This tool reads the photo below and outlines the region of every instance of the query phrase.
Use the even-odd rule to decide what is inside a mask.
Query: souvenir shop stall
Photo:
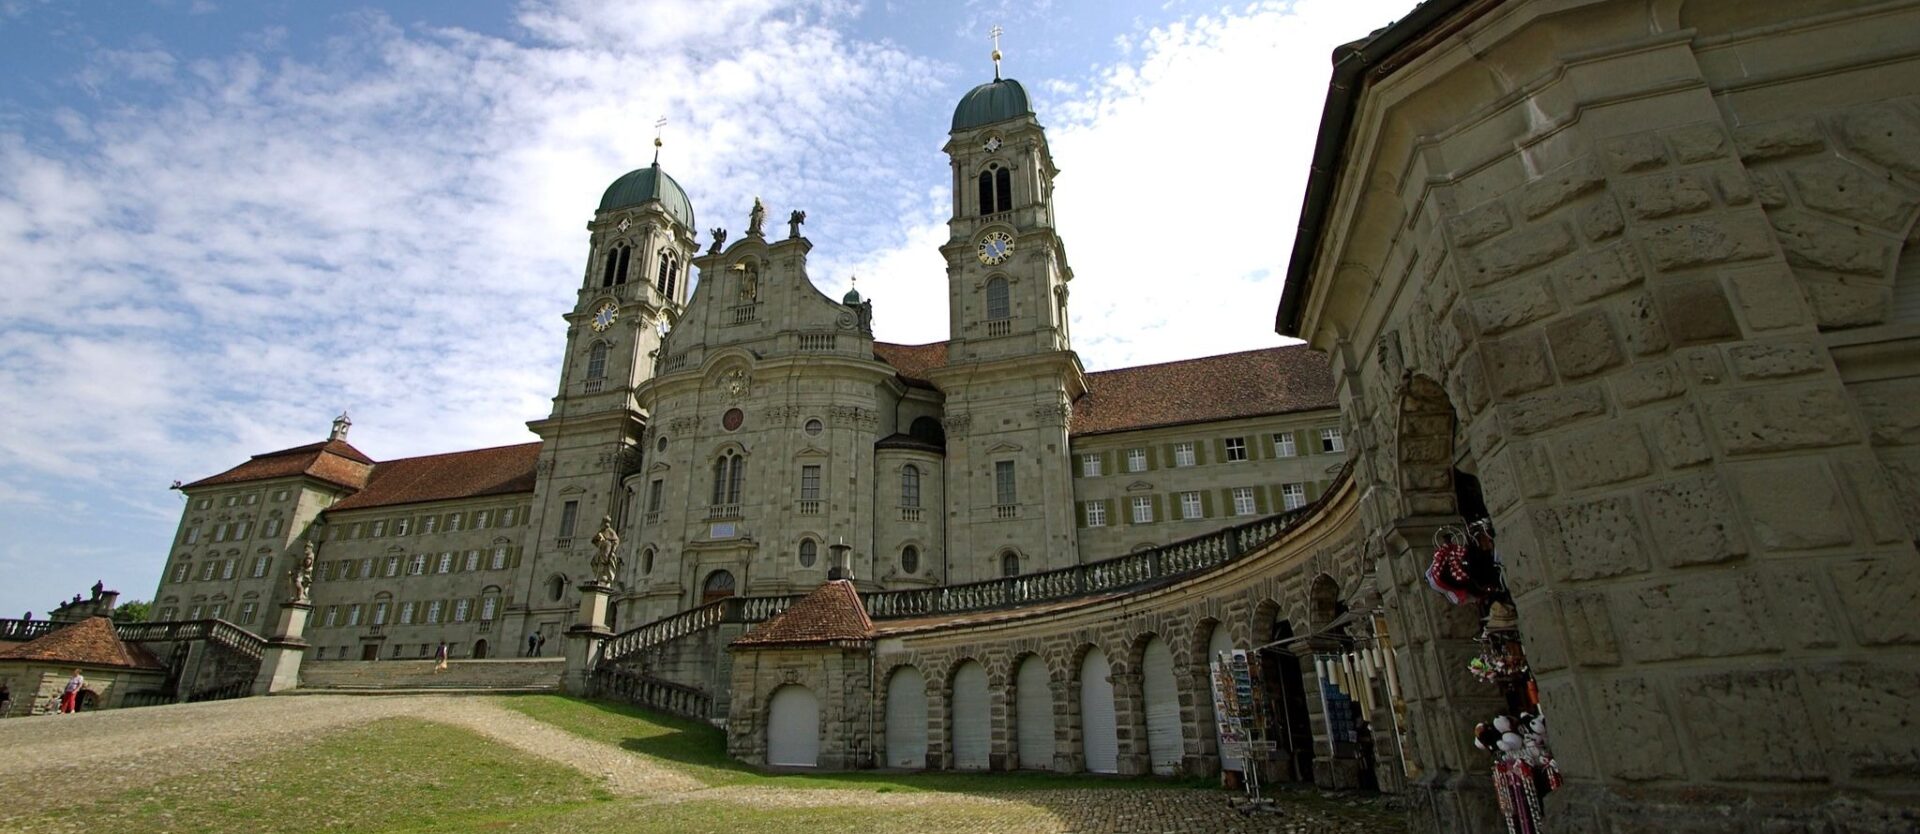
[[[1425,575],[1429,586],[1452,604],[1475,607],[1483,624],[1478,639],[1482,650],[1458,672],[1497,690],[1507,704],[1504,711],[1487,717],[1472,729],[1475,747],[1487,753],[1495,790],[1509,834],[1535,834],[1540,831],[1544,797],[1560,785],[1560,774],[1549,748],[1545,717],[1540,712],[1538,688],[1529,668],[1512,596],[1505,582],[1496,531],[1483,511],[1474,514],[1464,501],[1470,520],[1465,525],[1444,527],[1435,533],[1433,560]]]

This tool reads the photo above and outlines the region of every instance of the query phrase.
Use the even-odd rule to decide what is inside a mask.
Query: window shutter
[[[1205,490],[1200,492],[1202,515],[1203,518],[1210,518],[1216,516],[1213,507],[1213,493],[1209,490]]]
[[[1100,503],[1105,511],[1105,516],[1108,526],[1118,526],[1119,522],[1116,519],[1114,503],[1114,499],[1099,499],[1098,503]]]
[[[1082,528],[1087,527],[1087,514],[1086,510],[1087,502],[1083,501],[1075,502],[1076,526]]]
[[[1146,466],[1146,471],[1152,471],[1159,468],[1158,455],[1155,448],[1150,445],[1141,447],[1144,454]]]
[[[1320,496],[1323,486],[1321,482],[1317,481],[1308,481],[1305,486],[1306,500],[1310,503],[1316,500]]]
[[[1159,447],[1165,467],[1170,469],[1177,467],[1177,460],[1175,456],[1174,445],[1170,444],[1163,444]]]
[[[1261,460],[1270,459],[1273,455],[1273,432],[1251,432],[1247,441],[1249,445],[1248,451],[1250,460]]]
[[[1117,464],[1120,462],[1118,454],[1112,450],[1101,452],[1102,468],[1103,475],[1112,475],[1120,472],[1120,468]]]
[[[1253,487],[1256,514],[1267,515],[1270,511],[1269,507],[1272,506],[1268,498],[1268,488],[1264,487]]]
[[[1151,501],[1153,512],[1152,517],[1154,522],[1161,522],[1165,520],[1165,509],[1162,495],[1156,495],[1151,496]]]
[[[1224,438],[1215,438],[1212,445],[1214,452],[1214,460],[1218,462],[1224,463],[1228,461]]]

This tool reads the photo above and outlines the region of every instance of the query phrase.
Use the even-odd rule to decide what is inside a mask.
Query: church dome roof
[[[975,87],[962,98],[954,113],[951,131],[958,131],[982,126],[1033,114],[1027,94],[1020,83],[1012,79],[998,79]]]
[[[695,227],[693,210],[689,198],[676,181],[662,170],[657,162],[646,168],[637,169],[618,178],[607,188],[597,209],[600,213],[643,204],[652,200],[658,200],[668,215],[690,229]]]
[[[855,305],[861,303],[862,298],[856,289],[850,289],[843,297],[843,303],[847,305]]]

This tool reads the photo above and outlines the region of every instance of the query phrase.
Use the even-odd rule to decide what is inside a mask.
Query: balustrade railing
[[[592,678],[596,695],[626,701],[647,708],[704,721],[710,717],[712,698],[705,692],[695,687],[626,670],[603,666],[594,673]]]
[[[804,516],[817,516],[821,514],[822,504],[821,500],[804,499],[797,502],[796,514]]]
[[[1009,320],[995,320],[986,322],[986,332],[988,337],[1003,337],[1011,334],[1011,325],[1013,323]]]
[[[798,350],[808,352],[832,351],[836,348],[837,334],[833,333],[803,333],[798,335]]]
[[[718,520],[728,520],[741,518],[742,509],[739,503],[731,504],[713,504],[708,506],[707,519],[711,521]]]
[[[53,622],[48,620],[0,619],[0,640],[23,642],[34,639],[47,633],[52,630]]]
[[[619,663],[640,653],[680,638],[721,624],[763,622],[781,613],[804,596],[791,595],[759,597],[730,597],[687,610],[622,632],[609,639],[602,651],[601,665]]]
[[[751,323],[758,320],[759,303],[751,303],[733,306],[729,308],[729,323],[735,325]]]
[[[916,507],[900,507],[900,520],[904,522],[919,522],[923,520],[923,512],[922,508]]]
[[[117,624],[116,633],[124,642],[173,642],[203,640],[231,649],[252,659],[260,659],[265,653],[265,639],[224,620],[201,619],[203,620],[132,623]]]

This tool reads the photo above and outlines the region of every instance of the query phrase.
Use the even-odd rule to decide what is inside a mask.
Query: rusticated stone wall
[[[1302,335],[1332,355],[1359,456],[1369,551],[1406,668],[1413,755],[1424,767],[1413,810],[1419,830],[1493,830],[1484,760],[1466,736],[1491,705],[1462,674],[1475,624],[1423,585],[1433,528],[1454,519],[1453,471],[1476,474],[1484,490],[1567,785],[1551,802],[1556,831],[1663,828],[1896,830],[1914,825],[1920,760],[1920,653],[1915,441],[1920,441],[1920,327],[1896,314],[1920,195],[1920,5],[1878,4],[1625,3],[1597,1],[1469,6],[1459,28],[1368,88],[1312,278]]]

